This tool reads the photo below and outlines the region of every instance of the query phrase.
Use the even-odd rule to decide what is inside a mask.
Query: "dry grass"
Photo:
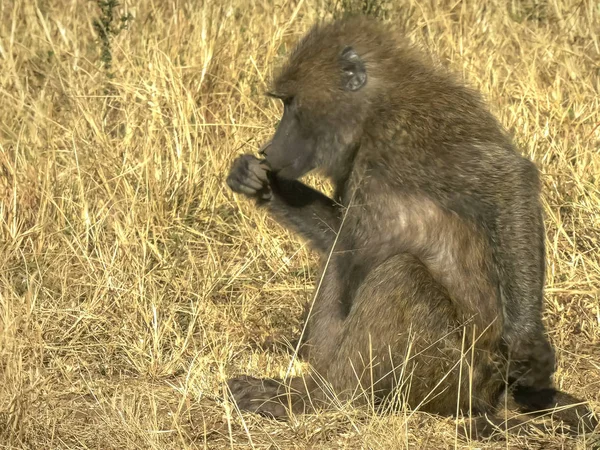
[[[271,132],[280,112],[277,104],[261,95],[274,67],[311,23],[333,10],[326,3],[307,0],[206,1],[204,7],[188,1],[124,0],[114,15],[133,14],[129,29],[110,35],[112,68],[102,68],[100,43],[92,21],[101,15],[95,2],[75,0],[0,1],[0,448],[424,448],[478,448],[456,439],[454,421],[418,414],[381,417],[349,408],[281,423],[248,415],[241,417],[220,401],[224,379],[231,374],[278,375],[285,371],[291,358],[282,343],[270,344],[272,334],[280,341],[297,333],[301,306],[311,295],[316,259],[300,242],[225,188],[223,177],[235,155],[255,151]],[[533,158],[543,170],[548,252],[548,272],[545,320],[558,353],[557,385],[600,406],[600,6],[595,0],[428,1],[404,0],[387,12],[390,19],[406,25],[407,34],[419,45],[428,48],[486,94],[503,123],[512,131],[523,152]],[[593,448],[589,438],[576,441],[551,435],[509,439],[500,449]]]

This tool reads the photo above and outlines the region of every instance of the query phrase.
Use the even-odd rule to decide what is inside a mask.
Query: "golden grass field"
[[[236,155],[256,151],[274,129],[281,107],[263,95],[272,73],[299,38],[316,20],[369,4],[387,7],[373,12],[402,26],[410,38],[483,92],[500,120],[513,134],[522,152],[536,161],[543,174],[543,201],[546,213],[548,266],[545,321],[557,351],[556,385],[600,407],[600,4],[594,0],[424,0],[381,1],[249,0],[196,1],[124,0],[111,11],[102,11],[97,2],[80,0],[0,0],[0,449],[91,448],[95,449],[278,448],[414,449],[479,448],[544,449],[596,448],[599,434],[577,439],[539,434],[493,443],[465,442],[457,437],[455,420],[406,411],[387,417],[342,405],[334,411],[278,422],[248,414],[240,416],[232,405],[222,401],[227,377],[244,372],[260,377],[285,374],[292,357],[284,341],[298,335],[303,304],[311,298],[317,258],[306,246],[245,200],[232,194],[223,181]],[[105,38],[93,21],[110,15],[115,19]],[[327,189],[323,181],[311,176],[308,181]],[[304,371],[302,363],[294,362],[293,371]]]

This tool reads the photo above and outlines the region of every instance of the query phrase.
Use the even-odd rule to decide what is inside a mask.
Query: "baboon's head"
[[[327,175],[335,177],[339,167],[345,166],[357,147],[362,134],[372,96],[370,87],[373,83],[366,54],[371,41],[378,38],[378,33],[370,35],[363,30],[351,30],[352,22],[337,22],[327,25],[314,27],[300,42],[275,80],[269,94],[283,102],[284,108],[283,116],[273,138],[262,151],[273,171],[283,178],[298,178],[315,168],[322,169]]]

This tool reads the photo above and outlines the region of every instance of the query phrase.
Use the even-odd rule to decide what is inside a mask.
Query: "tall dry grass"
[[[272,71],[303,32],[316,20],[361,2],[353,1],[253,0],[194,1],[124,0],[117,8],[81,0],[0,0],[0,448],[424,448],[494,448],[492,444],[466,443],[456,438],[454,421],[417,413],[377,416],[350,407],[280,423],[248,415],[241,416],[221,401],[225,377],[238,372],[270,377],[285,371],[290,360],[284,342],[298,332],[300,310],[312,291],[316,259],[304,245],[246,202],[230,193],[222,181],[234,156],[256,150],[272,131],[280,113],[279,106],[262,95]],[[368,2],[388,9],[374,12],[404,25],[413,42],[429,50],[486,94],[495,112],[514,135],[523,153],[534,159],[543,171],[548,257],[548,272],[545,321],[558,354],[557,385],[600,407],[600,4],[593,0],[485,1],[461,0]],[[539,435],[526,438],[509,437],[501,449],[593,448],[592,440]]]

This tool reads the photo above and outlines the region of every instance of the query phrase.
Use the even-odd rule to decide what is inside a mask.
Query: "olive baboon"
[[[399,400],[414,408],[445,415],[493,412],[508,385],[515,403],[526,413],[577,400],[553,388],[554,352],[546,337],[542,317],[543,290],[545,270],[544,233],[538,172],[534,164],[516,152],[511,140],[474,91],[430,63],[387,26],[362,18],[315,26],[299,43],[268,94],[284,101],[284,114],[272,140],[261,152],[265,160],[247,154],[233,162],[227,182],[233,191],[252,197],[279,221],[294,230],[324,255],[320,285],[307,321],[305,341],[311,366],[321,377],[291,379],[290,395],[281,398],[286,389],[279,381],[240,377],[228,381],[230,390],[240,408],[274,416],[284,416],[288,407],[299,412],[325,399],[322,379],[343,399],[362,391],[377,402],[401,392]],[[314,168],[333,180],[335,191],[333,200],[296,180]],[[577,427],[577,416],[589,412],[585,407],[575,407],[562,418]],[[587,429],[594,427],[592,418],[585,422]]]

